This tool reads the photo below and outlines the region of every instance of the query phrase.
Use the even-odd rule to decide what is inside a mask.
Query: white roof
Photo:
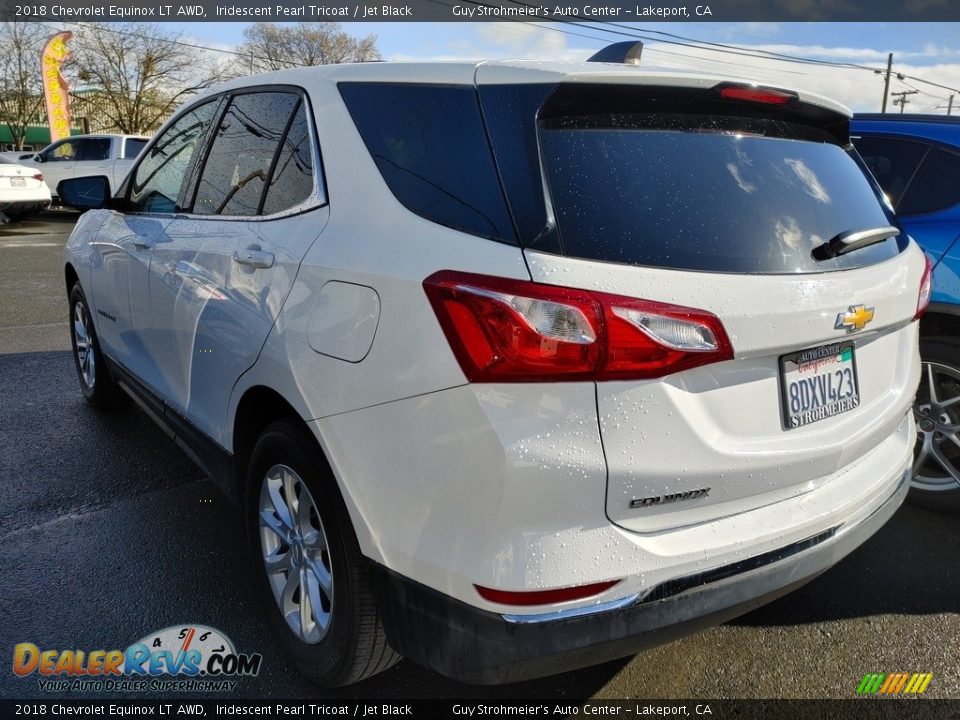
[[[301,84],[321,78],[331,81],[437,83],[462,84],[524,84],[556,82],[615,83],[653,85],[677,87],[711,87],[720,82],[739,82],[751,85],[764,85],[737,77],[662,68],[652,66],[589,62],[571,63],[543,61],[511,60],[482,62],[381,62],[327,65],[291,69],[236,79],[212,89],[211,92],[257,84],[278,83]],[[797,91],[802,102],[811,103],[852,117],[852,111],[844,105],[817,94],[804,91]],[[775,87],[793,91],[776,83]]]

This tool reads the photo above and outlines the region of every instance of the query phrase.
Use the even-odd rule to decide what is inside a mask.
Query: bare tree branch
[[[17,148],[22,149],[26,140],[27,126],[33,123],[43,107],[41,64],[40,58],[44,41],[49,32],[39,25],[28,23],[17,23],[8,22],[0,24],[0,123],[8,128]]]
[[[244,31],[245,41],[237,50],[251,57],[251,63],[255,71],[273,71],[287,68],[327,64],[374,61],[382,59],[376,46],[377,36],[371,35],[358,39],[343,31],[340,24],[335,22],[304,22],[291,26],[262,22],[250,25]]]
[[[218,62],[200,50],[177,43],[180,36],[157,25],[89,23],[77,30],[71,46],[71,59],[64,71],[72,78],[77,107],[86,107],[92,117],[88,118],[94,126],[109,128],[122,133],[137,134],[155,130],[184,100],[224,78],[224,71]],[[87,92],[78,92],[84,86]]]

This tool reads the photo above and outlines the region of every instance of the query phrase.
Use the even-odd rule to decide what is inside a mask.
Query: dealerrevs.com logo
[[[41,690],[51,692],[102,691],[133,692],[222,692],[235,690],[241,678],[256,676],[259,672],[263,657],[257,653],[248,654],[238,653],[230,639],[216,629],[200,625],[182,625],[169,627],[146,636],[123,650],[42,649],[33,643],[26,642],[15,645],[13,656],[13,673],[24,678],[36,676]]]

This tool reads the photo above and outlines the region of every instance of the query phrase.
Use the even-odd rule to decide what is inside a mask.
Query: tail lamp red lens
[[[32,178],[38,181],[42,181],[44,177],[42,173],[36,173],[32,175]]]
[[[734,357],[732,347],[720,320],[710,313],[680,306],[609,294],[454,271],[441,271],[424,280],[424,289],[466,377],[472,382],[505,382],[634,379],[654,378]]]
[[[932,293],[932,278],[933,264],[931,260],[928,256],[924,255],[925,262],[925,266],[920,285],[916,313],[914,319],[918,319],[925,313],[929,306]]]
[[[480,596],[489,601],[506,605],[525,606],[551,604],[588,598],[599,594],[618,584],[620,580],[613,580],[584,585],[533,591],[510,591],[488,588],[476,585],[474,586]]]

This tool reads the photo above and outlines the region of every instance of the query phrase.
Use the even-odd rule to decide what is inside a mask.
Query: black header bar
[[[784,0],[696,0],[692,2],[659,2],[647,4],[633,0],[609,0],[541,2],[534,0],[239,0],[191,0],[183,4],[169,0],[0,0],[0,21],[93,22],[147,21],[152,22],[182,22],[337,21],[341,22],[386,21],[473,21],[646,22],[817,21],[848,22],[879,22],[960,21],[960,3],[953,0],[914,2],[899,0]]]

